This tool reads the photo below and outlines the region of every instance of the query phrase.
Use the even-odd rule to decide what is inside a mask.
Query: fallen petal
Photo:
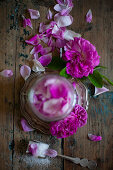
[[[52,149],[48,149],[46,152],[46,154],[47,156],[52,157],[52,158],[57,156],[57,151],[56,151]]]
[[[86,15],[86,22],[91,23],[92,19],[92,12],[90,8]]]
[[[47,15],[47,19],[50,20],[51,20],[53,15],[50,9],[49,8]]]
[[[52,51],[52,47],[45,47],[47,48],[42,48],[40,52],[42,56],[43,55],[44,55]]]
[[[70,40],[74,40],[74,37],[79,37],[77,38],[81,37],[81,35],[77,33],[75,33],[75,32],[70,30],[66,30],[64,33],[64,39],[68,41]]]
[[[29,18],[27,20],[22,14],[23,22],[23,27],[26,28],[24,27],[28,26],[33,29],[31,21]]]
[[[95,87],[95,92],[94,96],[96,96],[106,92],[110,90],[108,89],[103,86],[104,87],[100,88]]]
[[[26,153],[30,153],[32,155],[36,157],[40,157],[45,158],[46,154],[47,149],[48,151],[49,145],[48,144],[40,142],[36,141],[38,142],[30,141],[29,142],[28,147]]]
[[[56,47],[59,48],[63,48],[66,44],[66,40],[56,39]]]
[[[31,68],[28,66],[27,65],[23,65],[22,67],[21,65],[20,72],[21,76],[25,79],[23,80],[27,80],[28,76],[29,77],[31,73]]]
[[[34,54],[41,52],[43,48],[41,44],[36,45],[38,46],[33,47],[33,48],[30,52],[31,55]]]
[[[39,43],[38,35],[36,33],[36,35],[29,39],[30,40],[25,40],[26,43],[30,45],[38,45]]]
[[[6,69],[0,72],[1,77],[2,76],[5,77],[9,77],[13,76],[13,71],[12,70],[8,70]]]
[[[21,119],[21,125],[24,132],[34,131],[34,130],[28,123],[25,119]]]
[[[51,53],[44,55],[39,58],[38,61],[43,65],[41,66],[46,66],[51,62],[52,58],[52,53]]]
[[[30,14],[31,19],[38,19],[40,16],[40,14],[38,10],[28,9],[28,10]]]
[[[32,69],[34,72],[45,71],[45,69],[39,61],[34,59],[33,61],[34,63],[34,67],[33,65]]]
[[[58,27],[63,27],[71,25],[73,21],[73,17],[71,15],[63,16],[59,14],[56,14],[54,18],[55,22],[56,22]]]
[[[88,138],[92,141],[101,141],[102,139],[102,137],[101,136],[91,135],[93,134],[88,134]]]

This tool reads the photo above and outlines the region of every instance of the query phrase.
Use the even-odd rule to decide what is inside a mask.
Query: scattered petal
[[[28,66],[27,65],[23,65],[22,67],[21,65],[20,72],[21,76],[25,79],[23,80],[27,80],[28,76],[29,77],[31,73],[31,68]]]
[[[50,157],[52,157],[52,158],[57,156],[57,151],[52,149],[48,149],[46,152],[46,155]]]
[[[47,48],[42,48],[40,52],[42,56],[43,55],[47,54],[52,51],[52,47],[45,47]]]
[[[77,33],[75,33],[75,32],[70,30],[66,30],[64,33],[64,39],[68,41],[70,40],[74,40],[74,37],[79,37],[77,38],[81,37],[81,35]]]
[[[28,123],[25,119],[21,119],[21,125],[24,132],[34,131],[34,130]]]
[[[66,40],[56,39],[56,45],[54,45],[58,48],[63,48],[66,44]]]
[[[39,58],[38,61],[43,65],[41,66],[46,66],[51,62],[52,58],[52,53],[51,53],[44,55]]]
[[[32,69],[34,72],[45,71],[45,69],[39,61],[34,59],[33,61],[34,63],[34,67],[33,65]]]
[[[73,21],[73,17],[71,15],[63,16],[62,17],[59,13],[55,15],[54,19],[57,24],[58,27],[63,27],[71,25]]]
[[[48,151],[49,145],[48,144],[36,141],[37,142],[31,141],[29,141],[28,147],[26,153],[30,153],[32,156],[45,158],[46,154],[47,149]]]
[[[50,9],[49,8],[47,15],[47,19],[50,20],[51,20],[53,15]]]
[[[38,45],[39,43],[38,35],[36,33],[36,35],[29,39],[30,40],[25,40],[26,43],[30,45]]]
[[[31,56],[33,54],[36,54],[42,51],[43,48],[41,44],[39,44],[34,47],[33,48],[30,52]]]
[[[88,138],[92,141],[101,141],[102,139],[102,137],[101,136],[97,136],[92,134],[88,134]]]
[[[91,23],[92,19],[92,12],[90,8],[86,15],[86,22]]]
[[[28,9],[28,10],[30,14],[31,19],[38,19],[40,16],[40,14],[38,10]]]
[[[13,71],[12,70],[8,70],[6,69],[0,72],[1,77],[2,76],[5,77],[9,77],[13,76]]]
[[[29,18],[27,20],[22,14],[23,22],[23,27],[26,28],[24,27],[28,26],[33,29],[31,21]]]
[[[103,86],[104,87],[100,88],[95,87],[95,92],[94,96],[96,96],[106,92],[110,90],[108,89]]]

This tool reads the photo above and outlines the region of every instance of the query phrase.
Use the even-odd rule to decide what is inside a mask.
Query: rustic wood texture
[[[12,69],[14,73],[14,76],[10,78],[6,78],[0,77],[0,135],[1,133],[0,141],[1,145],[0,146],[0,163],[0,170],[29,170],[33,170],[37,169],[42,170],[82,170],[83,168],[67,161],[64,161],[60,158],[50,159],[50,163],[45,165],[39,165],[35,163],[30,164],[28,159],[26,158],[25,153],[27,142],[32,139],[36,139],[45,142],[50,143],[51,147],[57,150],[59,153],[75,157],[86,158],[97,161],[99,170],[113,170],[113,157],[112,148],[113,140],[112,136],[113,130],[112,122],[113,104],[113,88],[109,87],[111,90],[110,92],[103,94],[96,98],[90,97],[90,104],[88,112],[88,122],[86,126],[80,129],[78,129],[77,134],[66,139],[59,140],[54,137],[49,136],[40,134],[35,131],[27,133],[23,132],[20,126],[20,121],[21,115],[19,107],[20,106],[19,102],[19,93],[24,83],[24,81],[20,75],[19,71],[20,65],[25,64],[30,64],[30,56],[29,52],[31,47],[25,45],[24,40],[29,38],[37,33],[38,27],[40,22],[45,21],[46,14],[49,7],[55,4],[55,0],[0,0],[0,70],[7,69]],[[89,40],[96,46],[100,56],[101,56],[101,65],[105,65],[108,69],[103,72],[113,81],[113,11],[113,0],[97,0],[93,1],[85,0],[74,0],[74,7],[71,13],[74,18],[74,22],[69,28],[77,32],[82,33],[83,37]],[[22,26],[21,15],[23,14],[28,15],[26,11],[27,8],[38,9],[40,12],[41,16],[39,20],[32,20],[34,30],[32,30],[27,27],[25,30]],[[87,133],[92,133],[102,135],[103,139],[101,142],[92,142],[87,139]],[[93,14],[93,21],[91,24],[87,24],[84,19],[85,15],[91,7]]]

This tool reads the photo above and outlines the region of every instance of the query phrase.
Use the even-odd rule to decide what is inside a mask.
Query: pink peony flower
[[[64,138],[74,134],[75,132],[76,134],[77,128],[79,128],[83,126],[87,123],[87,113],[85,109],[81,106],[77,104],[76,104],[72,112],[64,119],[59,121],[53,122],[50,123],[50,131],[52,135],[57,137],[58,138]]]
[[[58,138],[65,138],[69,136],[74,134],[75,133],[76,133],[78,125],[78,122],[77,115],[76,115],[73,113],[72,112],[69,116],[62,120],[55,122],[51,122],[50,125],[50,131],[52,135],[57,137]]]
[[[99,60],[100,56],[98,54],[96,50],[96,47],[89,42],[89,41],[82,38],[79,38],[75,37],[74,40],[71,40],[66,44],[65,49],[65,58],[63,58],[67,61],[66,68],[67,74],[69,74],[73,77],[78,78],[82,78],[83,76],[87,77],[88,75],[93,73],[94,68],[98,65],[99,65]]]
[[[78,126],[79,128],[84,126],[87,122],[87,118],[88,118],[86,110],[81,106],[77,104],[76,104],[73,110],[73,112],[77,115],[78,121]]]

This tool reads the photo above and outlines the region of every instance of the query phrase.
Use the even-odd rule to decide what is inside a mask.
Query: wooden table
[[[40,22],[45,21],[45,17],[47,12],[47,9],[55,4],[55,0],[5,0],[1,0],[0,3],[0,70],[7,69],[12,69],[14,73],[14,76],[10,78],[6,78],[0,77],[0,147],[0,170],[45,170],[80,170],[84,169],[60,158],[45,160],[45,164],[40,162],[27,157],[25,153],[27,142],[32,139],[36,139],[50,144],[52,148],[56,149],[59,153],[75,157],[86,158],[97,161],[99,170],[113,170],[113,161],[112,148],[113,140],[112,136],[113,131],[112,124],[113,102],[113,88],[109,87],[112,90],[107,93],[103,94],[96,98],[91,97],[88,113],[88,122],[86,126],[78,130],[76,134],[66,139],[56,139],[55,137],[43,135],[36,132],[36,131],[27,133],[23,132],[20,126],[20,121],[21,117],[20,108],[19,93],[24,83],[24,81],[20,75],[19,70],[20,66],[24,64],[29,64],[30,56],[29,52],[31,48],[24,43],[24,40],[36,34]],[[77,32],[82,34],[84,38],[89,40],[96,46],[100,56],[101,56],[101,65],[108,67],[103,73],[109,77],[113,82],[113,1],[111,0],[74,0],[74,7],[71,13],[74,18],[74,22],[69,28]],[[40,12],[41,16],[39,20],[32,20],[34,30],[28,28],[24,29],[22,26],[21,15],[25,13],[27,8],[38,9]],[[103,139],[101,142],[92,142],[87,139],[87,134],[90,133],[102,135]],[[93,22],[90,24],[86,23],[84,18],[86,13],[91,7],[93,15]]]

